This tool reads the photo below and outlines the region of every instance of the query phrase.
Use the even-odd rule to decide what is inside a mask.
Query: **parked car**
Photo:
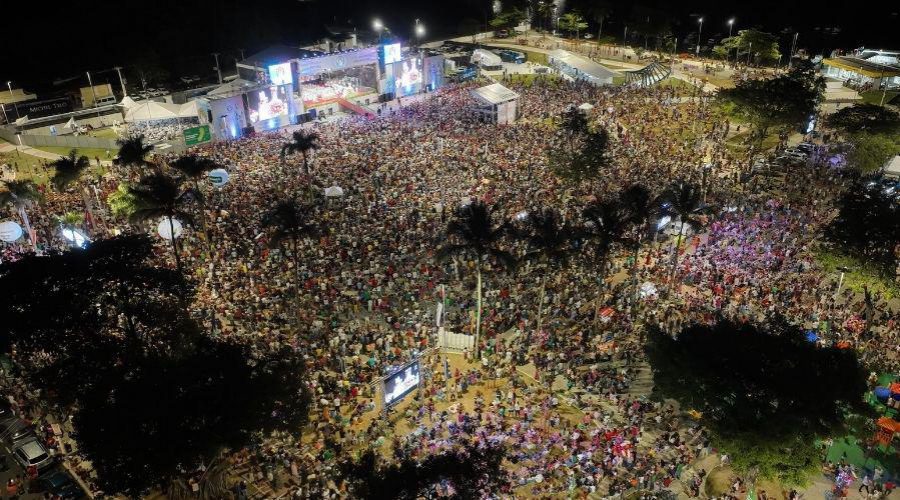
[[[0,439],[5,439],[8,435],[13,435],[23,428],[28,428],[27,424],[17,417],[13,416],[0,421]]]
[[[24,470],[34,465],[39,471],[46,469],[54,464],[54,460],[50,453],[42,443],[35,437],[30,437],[13,443],[12,450],[13,457]]]
[[[0,436],[4,445],[8,450],[12,445],[13,443],[34,435],[34,432],[32,427],[20,419],[16,419],[16,422],[5,428]]]
[[[41,489],[54,495],[57,495],[63,499],[68,500],[80,499],[86,496],[83,490],[72,476],[67,472],[63,470],[57,470],[40,478],[39,482]]]

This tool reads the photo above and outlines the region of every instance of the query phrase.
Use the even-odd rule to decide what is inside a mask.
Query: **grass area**
[[[883,92],[879,90],[871,90],[860,93],[863,102],[871,104],[880,104],[881,102]],[[884,104],[890,104],[900,93],[900,91],[889,91],[885,93]]]
[[[517,48],[516,51],[523,52],[526,57],[526,61],[529,61],[546,66],[549,66],[549,62],[548,55],[543,53],[531,51],[523,50]]]
[[[749,145],[745,143],[751,133],[749,129],[733,136],[726,141],[726,148],[735,153],[741,153],[745,152],[749,149]],[[777,134],[771,134],[762,140],[762,151],[768,151],[774,148],[779,143],[779,138]]]
[[[891,276],[887,276],[882,270],[875,266],[851,256],[823,248],[816,250],[816,259],[826,272],[835,274],[839,273],[837,267],[845,267],[851,269],[851,272],[845,274],[843,286],[859,293],[863,293],[864,285],[873,293],[880,293],[884,298],[891,299],[900,296],[900,286]]]
[[[107,155],[107,149],[99,148],[76,148],[76,154],[80,156],[83,155],[89,158],[93,162],[95,157],[99,157],[102,160],[106,160],[111,159],[117,152],[109,149],[109,155]],[[61,155],[68,155],[72,148],[64,147],[43,146],[34,148],[44,151]]]
[[[551,74],[511,74],[507,76],[509,83],[520,84],[524,86],[529,87],[534,84],[534,82],[538,80],[555,82],[561,79],[559,76]]]
[[[89,133],[89,136],[98,138],[111,139],[115,140],[119,138],[118,134],[111,128],[103,128],[105,129],[94,130]]]
[[[623,85],[627,79],[623,76],[613,76],[612,80],[612,84],[615,85]]]
[[[6,164],[11,165],[16,169],[18,179],[31,179],[37,184],[44,184],[48,181],[49,176],[41,163],[48,161],[26,154],[13,152],[11,153],[0,153],[0,164]]]

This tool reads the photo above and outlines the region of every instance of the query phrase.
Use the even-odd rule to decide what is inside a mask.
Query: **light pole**
[[[118,76],[123,93],[123,97],[127,96],[127,92],[121,72],[122,67],[117,66],[114,68],[117,72]]]
[[[14,108],[16,112],[16,116],[17,120],[19,118],[19,114],[17,109],[17,105],[12,89],[11,85],[11,81],[7,81],[7,84]]]
[[[700,50],[701,38],[702,33],[703,17],[698,18],[699,25],[698,38],[697,42],[696,51],[696,55],[699,59]]]
[[[218,83],[221,85],[223,82],[222,74],[221,69],[219,63],[218,57],[221,53],[212,53],[211,55],[214,57],[215,61],[215,65],[217,73],[218,79]]]
[[[794,36],[793,39],[790,53],[789,54],[789,60],[788,69],[791,69],[793,56],[799,33],[798,31]]]
[[[95,90],[92,81],[91,76],[89,71],[86,71],[87,77],[92,94],[93,102],[93,106],[97,111],[97,116],[100,120],[100,112],[98,106]]]
[[[623,47],[627,45],[627,38],[628,28],[626,24],[624,31],[623,43]],[[624,53],[623,56],[624,58]]]
[[[421,44],[421,40],[425,33],[425,26],[420,23],[419,19],[415,19],[415,34],[417,42],[417,48]]]
[[[747,63],[749,67],[751,60],[752,46],[752,42],[753,41],[749,42],[748,53]]]
[[[732,30],[735,19],[733,18],[728,21],[729,29],[729,38],[733,37],[732,36]]]
[[[373,26],[374,30],[378,33],[378,41],[381,42],[382,40],[382,32],[384,28],[384,26],[380,20],[376,18],[376,19],[373,20]]]

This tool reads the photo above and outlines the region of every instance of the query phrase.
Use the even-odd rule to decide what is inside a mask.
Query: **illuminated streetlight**
[[[376,18],[373,22],[373,27],[375,30],[380,32],[384,27],[384,26],[380,20]]]
[[[703,17],[698,18],[699,25],[698,38],[696,50],[696,56],[699,57],[700,48],[702,31]]]
[[[733,37],[732,36],[732,30],[735,19],[733,18],[728,21],[729,29],[729,38]]]
[[[425,30],[424,25],[420,24],[417,19],[415,29],[415,33],[418,39],[424,36],[425,32]]]

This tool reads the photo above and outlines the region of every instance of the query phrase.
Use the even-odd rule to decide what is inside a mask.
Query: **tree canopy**
[[[894,133],[900,131],[900,114],[890,108],[866,103],[860,103],[852,106],[843,108],[828,116],[826,120],[826,125],[845,133],[867,132],[884,133]]]
[[[864,372],[853,350],[819,347],[807,341],[802,330],[776,318],[762,327],[723,320],[712,326],[694,325],[685,327],[674,337],[656,328],[649,333],[647,349],[654,374],[655,390],[663,397],[677,399],[683,406],[702,412],[702,421],[712,432],[715,445],[740,461],[734,464],[741,473],[754,470],[768,477],[777,477],[784,480],[803,478],[816,462],[810,460],[809,453],[798,453],[818,437],[828,436],[842,428],[847,409],[863,409],[862,396],[866,388]]]
[[[719,90],[718,100],[733,106],[736,114],[753,124],[757,141],[761,141],[772,127],[796,128],[807,121],[815,113],[824,91],[824,79],[807,63],[801,61],[789,72],[772,77],[765,76],[741,81],[733,88]]]
[[[297,433],[307,414],[307,397],[304,391],[302,359],[288,351],[258,350],[208,337],[183,307],[191,288],[182,275],[173,270],[153,265],[154,249],[147,235],[130,235],[92,242],[88,247],[44,257],[31,256],[0,266],[0,286],[5,291],[0,311],[4,319],[3,353],[14,354],[26,377],[46,393],[48,402],[71,413],[80,451],[92,462],[104,491],[137,496],[150,487],[165,483],[210,462],[224,449],[246,446],[257,433],[278,429]]]
[[[750,61],[767,65],[772,65],[778,63],[781,57],[777,35],[751,29],[746,30],[740,30],[737,35],[723,39],[721,44],[713,48],[715,53],[727,55],[736,50],[738,59],[743,55],[745,57],[750,52]]]
[[[848,189],[840,199],[838,215],[826,228],[826,236],[829,241],[839,246],[842,251],[864,261],[873,262],[887,274],[892,276],[897,260],[897,250],[900,245],[900,208],[895,199],[895,194],[887,191],[878,183],[862,181]]]
[[[521,9],[513,7],[513,8],[503,11],[497,14],[491,19],[489,24],[493,28],[498,28],[511,29],[527,19],[527,13]]]
[[[572,11],[561,16],[558,21],[559,28],[577,37],[580,32],[588,27],[588,23],[584,19],[582,15],[576,11]]]

